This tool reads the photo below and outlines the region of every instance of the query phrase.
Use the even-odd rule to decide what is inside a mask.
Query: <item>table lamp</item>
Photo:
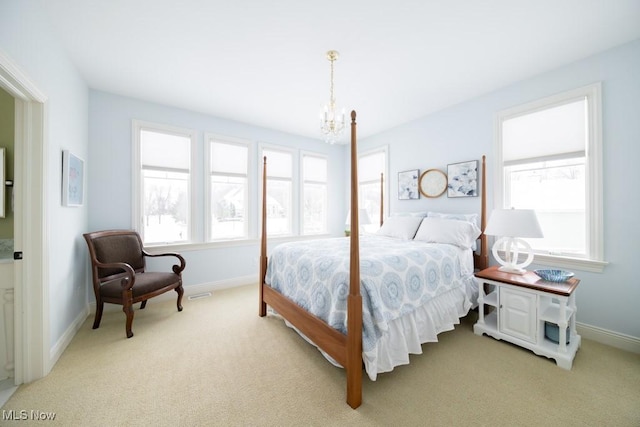
[[[521,238],[542,238],[543,234],[538,221],[534,210],[524,209],[498,209],[493,211],[486,228],[484,232],[487,235],[499,236],[500,238],[494,244],[492,248],[492,253],[498,263],[501,264],[500,271],[516,274],[523,274],[526,272],[525,267],[532,263],[534,255],[530,244]],[[518,263],[520,252],[527,255],[526,261]],[[504,247],[505,259],[500,256],[499,251]]]
[[[358,215],[359,225],[367,225],[371,224],[371,221],[365,208],[360,208],[359,211]],[[351,214],[351,210],[349,210],[345,221],[345,236],[349,236],[350,234],[350,226]]]

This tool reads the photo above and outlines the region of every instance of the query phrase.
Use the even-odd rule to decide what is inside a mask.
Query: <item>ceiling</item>
[[[320,110],[329,98],[329,62],[324,54],[332,48],[341,54],[335,65],[335,93],[338,106],[358,111],[359,137],[369,136],[496,89],[630,41],[640,38],[640,0],[396,0],[392,1],[350,0],[304,1],[300,0],[50,0],[42,2],[68,55],[91,88],[173,106],[318,139]]]

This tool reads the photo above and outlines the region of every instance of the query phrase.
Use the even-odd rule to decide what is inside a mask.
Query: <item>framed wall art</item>
[[[478,161],[475,160],[447,165],[447,170],[448,179],[447,188],[447,196],[452,198],[459,197],[473,197],[478,196]]]
[[[62,173],[62,202],[63,206],[82,206],[84,197],[84,161],[72,153],[68,150],[63,150]]]
[[[419,182],[419,192],[426,197],[433,198],[438,197],[446,191],[447,187],[447,177],[445,173],[437,169],[429,169],[421,174]]]
[[[419,169],[398,172],[398,200],[404,200],[419,199],[418,179],[419,175]]]

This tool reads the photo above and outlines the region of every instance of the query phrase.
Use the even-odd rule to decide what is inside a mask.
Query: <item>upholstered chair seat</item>
[[[153,292],[159,288],[170,286],[180,280],[180,276],[174,273],[144,272],[146,273],[137,273],[135,276],[135,283],[132,289],[132,296],[135,298]],[[100,289],[101,295],[104,297],[110,297],[119,298],[122,292],[121,281],[122,280],[116,279],[102,285]]]

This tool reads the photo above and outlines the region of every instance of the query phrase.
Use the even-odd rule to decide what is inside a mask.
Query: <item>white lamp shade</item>
[[[495,209],[492,213],[484,233],[488,235],[507,237],[536,238],[542,238],[543,234],[534,210],[526,209]]]
[[[371,221],[369,217],[366,209],[360,207],[358,216],[359,224],[360,225],[367,225],[371,224]],[[345,221],[345,225],[350,226],[351,216],[351,211],[349,210]]]

